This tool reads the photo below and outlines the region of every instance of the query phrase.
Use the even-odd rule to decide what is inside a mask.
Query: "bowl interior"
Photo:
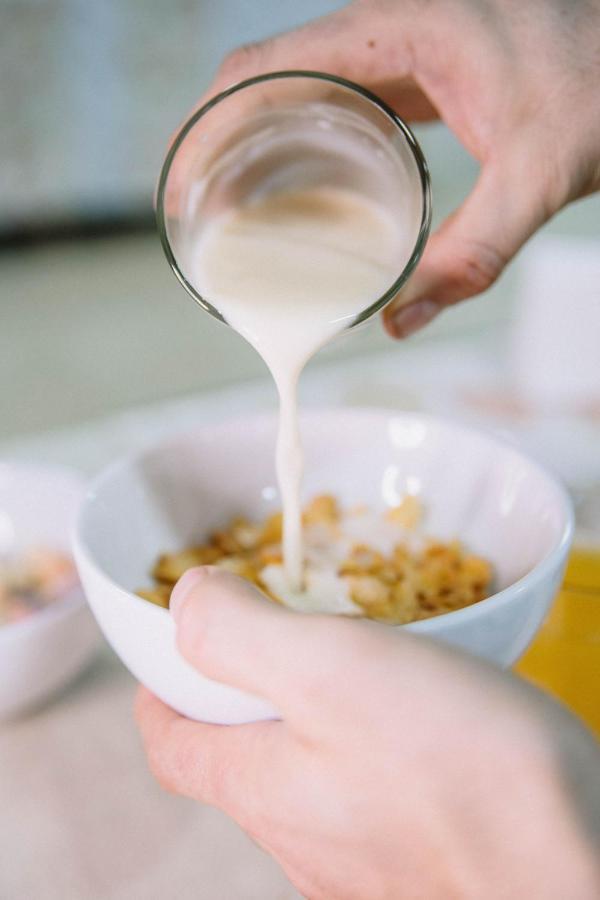
[[[493,438],[452,423],[420,415],[349,409],[311,413],[303,417],[303,432],[306,455],[305,499],[321,492],[333,493],[346,505],[365,503],[377,509],[396,504],[407,492],[421,496],[426,510],[425,532],[441,539],[460,538],[470,549],[490,559],[495,569],[495,591],[502,590],[528,573],[563,541],[569,518],[568,505],[562,490],[544,471],[517,450]],[[158,554],[203,539],[207,532],[236,514],[258,519],[279,507],[274,468],[276,418],[272,415],[204,427],[110,468],[92,488],[80,522],[80,539],[94,563],[115,583],[131,592],[149,583],[149,572]]]

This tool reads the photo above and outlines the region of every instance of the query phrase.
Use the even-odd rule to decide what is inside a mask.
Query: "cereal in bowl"
[[[154,587],[138,591],[140,596],[167,609],[173,585],[191,567],[210,564],[246,578],[272,600],[302,612],[334,613],[364,617],[394,624],[405,624],[472,605],[490,594],[493,569],[488,561],[467,551],[458,541],[440,542],[425,536],[420,529],[423,511],[419,499],[408,494],[399,505],[379,514],[365,507],[343,510],[334,496],[324,494],[314,498],[303,511],[303,532],[305,561],[303,590],[290,591],[283,571],[281,514],[276,512],[258,524],[240,516],[234,519],[224,528],[214,531],[204,543],[160,556],[152,571]]]

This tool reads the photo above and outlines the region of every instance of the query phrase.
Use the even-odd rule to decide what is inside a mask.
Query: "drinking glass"
[[[329,187],[351,190],[376,203],[396,219],[413,250],[398,261],[398,272],[382,295],[365,298],[365,307],[345,324],[349,328],[368,318],[393,298],[412,272],[422,254],[429,231],[431,215],[430,186],[427,164],[412,131],[385,103],[359,85],[333,75],[308,71],[281,71],[250,78],[223,91],[191,115],[173,141],[162,168],[157,189],[157,219],[161,241],[172,270],[191,297],[216,318],[226,321],[220,310],[198,289],[193,272],[194,251],[200,235],[216,216],[277,192]]]

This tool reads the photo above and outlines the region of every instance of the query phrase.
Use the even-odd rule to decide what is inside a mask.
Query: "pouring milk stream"
[[[388,289],[412,252],[414,231],[404,236],[390,212],[363,196],[345,189],[323,186],[310,189],[276,193],[221,215],[206,228],[198,244],[194,273],[196,284],[224,316],[227,322],[253,345],[269,367],[280,396],[280,416],[276,455],[278,481],[283,508],[283,549],[285,573],[291,590],[301,590],[303,561],[300,494],[303,465],[297,410],[297,387],[299,375],[312,355],[356,318],[359,313]]]
[[[161,238],[172,267],[188,291],[210,311],[217,313],[258,351],[270,370],[279,392],[280,413],[276,455],[276,467],[283,512],[283,573],[288,591],[302,592],[304,559],[302,537],[301,494],[303,459],[297,412],[297,384],[303,368],[318,349],[354,323],[393,287],[422,250],[429,226],[428,174],[418,148],[408,129],[375,98],[354,84],[320,73],[284,72],[265,75],[239,84],[208,103],[185,124],[166,159],[159,185],[158,210]]]

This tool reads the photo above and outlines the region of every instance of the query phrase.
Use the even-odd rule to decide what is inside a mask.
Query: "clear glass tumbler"
[[[224,322],[224,316],[194,283],[193,254],[200,233],[216,216],[271,193],[325,186],[357,191],[392,214],[407,235],[410,250],[398,263],[398,273],[381,296],[365,298],[365,308],[344,325],[349,328],[368,318],[392,299],[412,272],[422,254],[429,232],[431,215],[430,184],[425,159],[411,130],[389,107],[370,92],[353,83],[328,74],[306,71],[283,71],[258,76],[234,85],[213,98],[187,120],[171,145],[161,171],[157,193],[157,219],[161,241],[172,270],[189,294],[207,311]]]

